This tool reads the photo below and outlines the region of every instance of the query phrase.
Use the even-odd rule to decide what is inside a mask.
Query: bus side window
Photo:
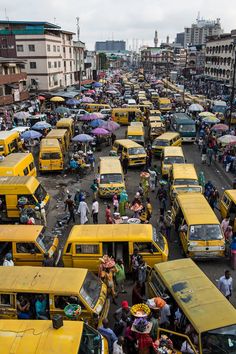
[[[0,307],[14,307],[14,296],[10,294],[0,294]]]
[[[167,290],[159,278],[157,274],[153,269],[151,273],[151,277],[150,281],[153,286],[154,289],[156,293],[156,295],[161,297],[166,296]]]
[[[26,167],[23,171],[23,172],[26,177],[29,173],[28,167]]]
[[[69,304],[75,304],[80,305],[82,309],[85,309],[85,307],[78,297],[76,296],[70,296],[56,295],[55,294],[54,299],[55,308],[59,308],[63,310]]]
[[[71,249],[72,243],[69,243],[67,246],[66,253],[71,253]]]
[[[39,254],[41,253],[37,246],[33,243],[26,243],[20,242],[22,243],[16,243],[16,247],[17,253],[26,253],[35,254],[35,253]]]
[[[141,242],[139,243],[135,243],[135,246],[137,246],[139,251],[139,253],[149,253],[158,252],[158,251],[154,245],[150,242]]]

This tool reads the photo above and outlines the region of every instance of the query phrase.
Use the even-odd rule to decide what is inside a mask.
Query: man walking
[[[70,216],[67,222],[68,225],[71,220],[72,219],[75,224],[75,217],[74,210],[75,204],[73,200],[71,199],[71,195],[68,195],[67,200],[65,202],[65,211],[66,211],[68,207],[68,209]]]
[[[122,165],[124,174],[126,175],[127,174],[128,166],[128,159],[125,155],[122,161]]]
[[[233,281],[229,270],[226,270],[225,273],[226,274],[219,279],[218,287],[222,294],[229,300],[232,295],[233,283]]]
[[[95,200],[94,198],[92,206],[92,210],[93,224],[98,224],[98,216],[99,208],[99,204],[96,198]]]

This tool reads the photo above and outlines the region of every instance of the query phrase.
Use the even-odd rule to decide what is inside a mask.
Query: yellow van
[[[29,267],[25,266],[21,267],[0,267],[0,293],[1,297],[0,308],[0,319],[15,319],[19,318],[19,313],[17,310],[17,303],[21,295],[32,304],[35,304],[39,295],[44,295],[48,311],[47,316],[49,318],[57,314],[61,315],[64,319],[68,319],[64,313],[64,309],[67,304],[77,304],[81,306],[81,313],[77,319],[87,321],[90,325],[95,326],[100,325],[103,318],[107,317],[109,309],[109,301],[107,298],[107,287],[98,277],[86,269],[55,267]],[[40,319],[40,314],[36,313],[36,308],[32,308],[32,319]]]
[[[98,225],[79,225],[73,226],[66,243],[63,252],[63,262],[65,267],[80,267],[82,266],[93,272],[98,272],[99,265],[100,263],[99,258],[106,254],[110,255],[112,254],[115,259],[123,259],[126,272],[129,272],[131,268],[131,256],[136,248],[150,267],[153,267],[156,262],[160,262],[167,261],[168,255],[168,246],[165,237],[156,231],[151,224],[121,224],[117,225],[113,224],[100,224]]]
[[[216,287],[196,264],[190,259],[179,259],[163,263],[156,264],[148,277],[148,292],[150,298],[159,296],[166,299],[173,309],[177,309],[178,316],[173,327],[166,329],[159,323],[158,334],[158,338],[165,335],[170,338],[173,343],[173,347],[176,353],[184,353],[180,349],[186,340],[189,348],[188,353],[200,354],[213,353],[217,354],[230,353],[234,353],[236,346],[236,313],[235,309],[232,305]],[[190,331],[185,330],[190,327]],[[224,308],[224,314],[221,313]],[[195,338],[196,342],[192,340]]]
[[[149,118],[149,123],[148,134],[150,141],[152,141],[154,140],[165,132],[165,126],[161,121],[157,122],[150,122],[150,120]],[[160,118],[158,117],[157,117],[158,119]],[[149,117],[151,118],[153,117]],[[155,116],[154,118],[156,118]]]
[[[204,196],[200,193],[187,193],[185,194],[179,194],[173,202],[172,211],[172,217],[175,222],[175,226],[179,233],[179,237],[185,254],[189,257],[196,258],[220,258],[225,256],[225,239],[218,219]]]
[[[5,221],[10,219],[19,218],[20,215],[19,210],[19,201],[23,196],[27,203],[25,207],[35,208],[36,204],[43,200],[46,207],[49,201],[49,196],[43,187],[40,183],[35,177],[31,176],[16,176],[12,177],[2,176],[0,179],[0,199],[1,201],[0,218],[1,221]]]
[[[105,104],[89,103],[83,103],[81,107],[82,107],[87,110],[86,111],[90,113],[97,112],[98,112],[103,109],[111,109],[111,106],[109,104]]]
[[[160,156],[165,146],[181,146],[182,144],[181,138],[179,134],[178,133],[166,132],[155,139],[152,144],[152,150],[154,154]]]
[[[142,126],[138,126],[130,125],[127,129],[127,139],[129,139],[139,144],[144,145],[145,141],[144,136],[144,130]]]
[[[146,152],[143,146],[142,146],[131,140],[127,139],[121,139],[115,141],[113,146],[112,149],[116,151],[118,155],[121,155],[121,159],[124,159],[124,157],[128,157],[128,166],[132,166],[145,165],[146,163]]]
[[[126,107],[122,108],[116,108],[112,109],[112,120],[122,125],[128,125],[133,121],[144,121],[144,118],[141,111],[137,108],[129,107]]]
[[[68,150],[69,146],[69,141],[70,141],[69,137],[69,133],[68,133],[67,129],[53,129],[47,134],[46,138],[49,139],[57,139],[59,142],[61,146],[62,152],[64,153]]]
[[[63,170],[64,166],[64,159],[60,144],[58,140],[56,139],[55,139],[46,138],[41,140],[40,144],[39,161],[39,170],[42,172],[55,171],[59,171]]]
[[[48,254],[49,258],[55,258],[58,245],[58,238],[53,236],[49,236],[45,231],[44,227],[40,225],[1,225],[0,240],[0,264],[2,264],[6,254],[10,252],[12,255],[15,266],[42,266],[42,262],[46,253]]]
[[[236,190],[234,189],[232,190],[225,190],[220,201],[220,211],[222,218],[229,217],[230,219],[230,224],[231,224],[233,228],[233,232],[236,232]]]
[[[172,164],[172,168],[170,172],[170,196],[173,200],[175,196],[181,193],[186,193],[191,192],[202,193],[202,188],[199,184],[198,177],[195,169],[194,164]]]
[[[63,321],[62,326],[58,327],[55,326],[53,321],[45,320],[24,320],[0,320],[0,340],[1,354],[7,354],[11,353],[14,347],[14,354],[24,354],[28,353],[33,354],[50,354],[54,353],[67,354],[77,354],[82,353],[93,354],[96,348],[96,353],[101,353],[108,354],[108,348],[107,341],[99,332],[82,321]]]
[[[161,112],[167,112],[171,110],[172,110],[172,104],[169,98],[163,97],[164,98],[159,97],[158,100],[158,107]]]
[[[118,157],[112,157],[108,156],[110,157],[100,157],[100,161],[99,170],[100,172],[98,186],[98,193],[100,197],[110,197],[116,194],[118,195],[125,189],[125,185],[123,172],[120,161]]]
[[[0,161],[0,176],[32,176],[36,177],[37,176],[37,172],[34,161],[33,155],[30,153],[15,153],[6,156],[3,161]]]
[[[75,125],[73,118],[61,118],[56,124],[56,128],[59,129],[64,129],[68,130],[70,141],[74,135]]]
[[[163,149],[162,160],[161,169],[163,178],[164,177],[169,177],[170,170],[173,164],[183,164],[185,163],[185,159],[182,147],[174,146],[169,146],[171,147],[166,147]]]
[[[149,115],[152,116],[157,116],[161,117],[161,111],[159,110],[150,110]]]
[[[22,142],[20,138],[19,132],[15,131],[1,131],[0,134],[0,155],[6,156],[11,153],[16,152],[22,151]]]

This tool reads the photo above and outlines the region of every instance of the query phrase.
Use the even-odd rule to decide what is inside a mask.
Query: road
[[[78,188],[88,192],[88,196],[86,200],[90,209],[92,204],[92,194],[90,190],[90,186],[94,178],[94,173],[90,173],[78,182],[75,176],[68,174],[54,174],[44,175],[39,177],[45,187],[51,196],[50,208],[48,218],[48,225],[49,230],[53,230],[54,226],[59,215],[64,216],[64,202],[68,191],[73,195]],[[223,190],[231,188],[230,181],[226,173],[216,167],[214,163],[210,167],[201,164],[201,158],[197,146],[193,144],[184,144],[183,148],[186,159],[188,163],[194,163],[197,172],[203,171],[205,175],[206,180],[211,180],[218,189],[221,195]],[[220,276],[224,274],[225,269],[230,268],[228,259],[220,260],[207,260],[196,263],[216,285]],[[137,190],[139,183],[139,179],[140,169],[129,169],[126,179],[126,184],[129,200],[132,200]],[[177,235],[172,234],[169,243],[170,255],[169,259],[177,259],[183,257],[181,248],[180,248]],[[151,193],[151,201],[154,211],[153,216],[151,221],[154,226],[157,225],[159,218],[158,202],[155,197],[155,193]],[[62,227],[59,232],[61,250],[72,226],[72,222],[69,226]],[[100,200],[99,223],[105,223],[105,208],[108,201],[104,200]],[[132,283],[127,281],[127,286],[128,294],[119,296],[118,303],[125,299],[130,299],[132,288]],[[105,156],[109,154],[111,147],[104,147],[101,152],[95,153],[96,159],[96,165],[98,165],[99,156]],[[124,138],[127,127],[122,127],[116,132],[117,138]],[[234,285],[236,282],[236,272],[230,271],[234,280]],[[236,307],[236,299],[234,294],[231,301]],[[160,160],[154,159],[153,164],[160,165]],[[75,223],[79,223],[79,218],[77,215]],[[89,222],[92,223],[91,216]],[[58,228],[54,231],[58,232]]]

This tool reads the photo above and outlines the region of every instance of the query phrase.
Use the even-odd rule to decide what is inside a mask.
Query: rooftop
[[[38,26],[42,26],[54,28],[61,28],[61,27],[55,24],[50,23],[45,21],[14,21],[4,20],[0,20],[0,24],[17,25],[23,25]]]

